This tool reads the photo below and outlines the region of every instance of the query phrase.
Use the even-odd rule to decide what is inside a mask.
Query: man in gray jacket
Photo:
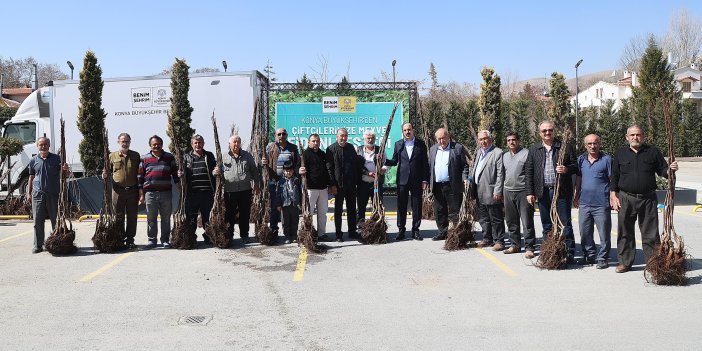
[[[526,188],[525,163],[528,156],[528,150],[521,147],[519,134],[514,131],[506,135],[506,142],[509,150],[503,154],[504,186],[503,196],[504,194],[505,213],[507,228],[510,237],[511,247],[504,251],[505,254],[511,254],[520,252],[521,248],[520,217],[524,230],[524,246],[526,251],[525,258],[534,258],[535,242],[536,244],[534,224],[534,207],[527,202],[526,195]]]
[[[229,152],[223,155],[222,160],[226,212],[225,210],[225,217],[228,225],[230,238],[233,237],[234,224],[238,222],[240,235],[244,243],[249,243],[249,223],[252,200],[252,191],[258,194],[260,191],[260,174],[253,157],[249,152],[241,149],[241,139],[239,135],[234,135],[229,138]],[[213,173],[217,174],[221,171],[216,168]]]
[[[479,148],[476,153],[475,161],[476,163],[471,174],[476,196],[479,221],[482,229],[483,238],[477,247],[485,247],[492,246],[493,251],[500,251],[504,249],[505,231],[504,227],[503,198],[503,169],[502,160],[503,152],[493,144],[493,140],[488,130],[482,130],[477,135]]]

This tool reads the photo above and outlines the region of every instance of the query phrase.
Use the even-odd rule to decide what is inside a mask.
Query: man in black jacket
[[[567,262],[571,265],[574,261],[575,245],[571,219],[571,211],[573,192],[572,175],[577,173],[577,164],[573,145],[567,145],[564,159],[562,164],[558,164],[559,154],[563,145],[561,141],[555,138],[554,124],[549,121],[543,121],[539,126],[539,131],[542,141],[535,144],[530,148],[525,165],[527,202],[532,205],[538,200],[541,221],[543,229],[543,235],[544,241],[552,229],[552,219],[550,213],[550,209],[556,183],[556,174],[560,174],[559,193],[557,204],[557,209],[559,217],[564,226],[563,232],[567,248]]]
[[[310,213],[314,213],[317,209],[317,229],[319,241],[330,241],[330,238],[325,234],[326,229],[328,205],[328,188],[330,176],[326,163],[326,153],[320,149],[320,136],[316,133],[309,136],[308,143],[308,147],[303,151],[304,165],[299,169],[300,175],[306,177],[307,187],[306,191],[309,197]]]
[[[626,138],[630,146],[618,149],[614,155],[610,183],[610,204],[613,210],[618,211],[618,237],[617,244],[619,265],[615,268],[617,273],[623,273],[630,270],[634,262],[636,249],[634,224],[638,218],[641,235],[645,263],[651,258],[660,242],[659,234],[655,174],[668,178],[670,171],[674,172],[678,170],[678,165],[675,161],[668,165],[658,148],[652,145],[644,144],[644,131],[639,125],[633,125],[627,129]]]
[[[415,240],[423,240],[419,233],[419,228],[421,224],[422,206],[422,190],[428,186],[429,182],[429,165],[427,155],[427,147],[424,141],[415,138],[412,123],[405,123],[402,127],[403,139],[396,142],[395,144],[392,158],[385,161],[385,165],[390,166],[398,166],[396,177],[398,200],[398,204],[397,223],[399,231],[395,241],[405,240],[407,209],[408,199],[411,195],[412,219],[412,235]]]
[[[347,142],[348,138],[348,133],[346,128],[339,128],[336,137],[337,142],[330,145],[327,149],[327,168],[329,169],[330,183],[330,193],[334,195],[335,202],[334,209],[334,217],[336,236],[336,242],[343,242],[343,234],[341,229],[343,208],[344,200],[346,203],[348,231],[349,238],[357,238],[356,227],[356,188],[361,176],[362,165],[359,161],[354,147]]]
[[[434,198],[434,205],[438,234],[431,239],[435,241],[446,239],[450,220],[454,225],[458,219],[458,213],[463,197],[464,185],[468,180],[469,169],[466,159],[466,151],[463,145],[451,140],[448,130],[440,127],[435,133],[437,143],[432,146],[429,153],[430,177],[430,185]]]
[[[212,172],[215,167],[216,163],[214,155],[210,152],[204,150],[204,138],[200,135],[194,135],[191,139],[192,152],[186,154],[184,158],[188,194],[186,198],[186,219],[192,228],[197,229],[197,221],[198,213],[201,215],[203,229],[209,224],[210,213],[213,206],[215,180],[213,179]],[[203,235],[205,243],[211,242],[208,237]],[[179,176],[184,172],[181,169]]]

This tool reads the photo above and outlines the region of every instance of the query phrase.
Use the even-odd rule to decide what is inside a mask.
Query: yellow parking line
[[[508,275],[512,277],[514,277],[518,276],[518,274],[512,270],[493,255],[482,249],[477,249],[480,253],[493,263]]]
[[[80,279],[80,282],[88,282],[116,265],[127,258],[135,252],[129,252],[119,256],[119,257],[95,271],[87,275]]]
[[[295,272],[294,273],[293,281],[302,281],[304,274],[305,267],[308,255],[307,249],[303,246],[300,250]]]
[[[7,238],[0,240],[0,243],[11,240],[18,237],[23,236],[34,232],[32,231],[29,231],[25,232],[11,236]]]

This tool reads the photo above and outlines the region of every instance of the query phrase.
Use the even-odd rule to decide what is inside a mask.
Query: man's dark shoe
[[[583,258],[580,262],[581,265],[586,266],[593,265],[597,263],[597,260],[594,258]]]
[[[413,235],[412,236],[414,240],[421,241],[423,240],[423,238],[419,233],[419,231],[413,231]]]
[[[628,266],[622,264],[618,264],[615,270],[616,273],[623,273],[627,272],[631,270],[631,268],[632,267]]]
[[[142,248],[145,250],[149,250],[155,248],[157,246],[156,242],[150,242]]]
[[[440,233],[433,237],[432,238],[433,241],[445,240],[446,238],[446,234],[444,233]]]
[[[406,239],[405,235],[405,231],[404,229],[400,229],[397,236],[395,237],[395,241],[402,241]]]
[[[575,259],[573,256],[568,255],[567,257],[566,264],[570,265],[575,264],[576,264],[576,260]]]
[[[343,242],[344,240],[343,241],[343,236],[341,234],[337,234],[336,237],[336,242]]]
[[[503,251],[503,254],[513,254],[518,253],[520,252],[520,248],[514,246],[510,246],[509,248]]]
[[[248,244],[251,243],[251,239],[248,237],[241,237],[242,241],[244,244]]]
[[[33,250],[32,248],[32,253],[35,254],[43,252],[43,249],[41,248],[34,248]]]
[[[318,240],[320,242],[330,242],[333,240],[326,234],[324,234],[320,236],[319,235]]]
[[[597,261],[596,268],[599,269],[605,269],[609,267],[608,261],[606,260],[600,260],[602,261]]]
[[[128,243],[125,245],[125,249],[128,250],[135,250],[137,248],[135,244],[133,243]]]
[[[292,244],[293,242],[294,241],[290,238],[286,238],[284,242],[284,244]]]

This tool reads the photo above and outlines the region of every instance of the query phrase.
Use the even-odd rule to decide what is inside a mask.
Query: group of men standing
[[[535,206],[538,202],[544,240],[552,232],[554,220],[560,221],[565,238],[568,263],[575,263],[575,243],[571,218],[571,207],[578,208],[583,264],[596,264],[599,269],[608,268],[611,245],[611,210],[618,211],[618,273],[629,271],[633,265],[635,252],[634,222],[639,221],[645,258],[650,258],[659,242],[655,175],[666,177],[678,168],[677,162],[667,163],[656,147],[643,143],[644,133],[639,125],[628,127],[626,138],[629,144],[610,155],[601,152],[599,135],[589,134],[583,140],[586,152],[576,157],[574,147],[554,137],[556,131],[553,122],[544,121],[537,127],[541,140],[527,149],[522,147],[519,134],[512,131],[506,135],[507,152],[497,147],[489,131],[477,132],[477,149],[471,158],[466,147],[452,139],[447,129],[441,128],[435,132],[436,143],[428,150],[425,142],[415,137],[412,123],[402,124],[402,139],[395,142],[391,158],[386,158],[375,143],[376,135],[368,130],[363,136],[364,144],[356,147],[348,143],[347,128],[339,128],[334,143],[322,152],[319,134],[310,134],[302,166],[299,148],[287,141],[287,130],[276,129],[275,140],[268,144],[261,161],[269,180],[267,186],[271,196],[270,229],[277,235],[282,207],[280,186],[299,176],[305,177],[311,213],[316,212],[319,241],[332,240],[325,232],[328,196],[334,196],[334,224],[336,241],[343,242],[342,215],[346,203],[348,237],[361,240],[358,231],[364,220],[369,199],[378,191],[382,198],[387,167],[396,166],[398,241],[407,239],[407,204],[412,210],[411,237],[421,241],[422,191],[429,188],[433,195],[438,232],[432,240],[445,240],[450,223],[456,223],[464,191],[470,189],[475,202],[483,239],[477,245],[510,254],[519,253],[524,246],[526,258],[534,258],[537,244],[534,223]],[[157,134],[149,139],[150,151],[142,156],[130,149],[131,137],[126,132],[118,135],[119,150],[110,154],[110,168],[103,170],[103,178],[112,177],[112,197],[117,226],[123,229],[126,248],[134,248],[138,204],[146,203],[148,248],[157,246],[157,219],[160,214],[161,242],[164,248],[170,247],[170,217],[172,210],[172,181],[177,184],[184,175],[187,180],[187,221],[195,228],[200,214],[203,227],[208,225],[215,189],[215,176],[221,176],[224,182],[226,217],[230,239],[237,223],[244,243],[249,243],[249,216],[254,194],[261,193],[261,176],[253,155],[241,148],[241,137],[232,135],[221,168],[216,167],[214,155],[204,149],[204,138],[197,134],[191,138],[192,151],[185,155],[185,169],[179,170],[174,156],[162,149],[163,141]],[[30,161],[27,199],[32,202],[35,226],[34,254],[43,251],[45,211],[55,226],[59,171],[68,172],[68,167],[49,151],[49,138],[37,139],[39,153]],[[599,250],[594,243],[594,226],[601,236]],[[557,190],[555,212],[559,219],[551,218],[552,201]],[[288,243],[294,241],[294,234],[286,233]],[[298,203],[287,201],[284,205],[297,207]],[[298,221],[293,215],[283,221]],[[524,245],[519,223],[523,226]]]

